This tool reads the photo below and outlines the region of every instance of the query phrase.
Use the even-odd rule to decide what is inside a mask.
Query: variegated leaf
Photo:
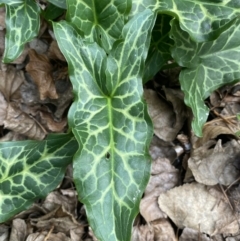
[[[172,25],[171,33],[175,42],[175,46],[172,51],[172,56],[180,66],[187,67],[180,73],[180,81],[182,90],[184,91],[186,104],[191,107],[194,115],[194,119],[192,125],[194,131],[198,136],[202,136],[202,127],[207,119],[209,110],[204,103],[204,100],[215,90],[224,85],[240,79],[240,43],[239,39],[240,33],[240,19],[238,18],[229,23],[226,28],[216,40],[203,43],[197,43],[191,40],[191,36],[180,28],[178,21],[175,20]]]
[[[137,15],[123,28],[122,38],[114,44],[112,50],[109,55],[95,43],[86,43],[70,24],[63,22],[54,24],[54,31],[59,45],[68,62],[70,75],[74,90],[75,100],[69,111],[69,122],[75,136],[81,147],[74,157],[74,178],[80,200],[85,204],[89,222],[97,238],[102,241],[130,241],[132,224],[139,209],[139,202],[148,180],[150,169],[150,162],[148,152],[149,143],[152,136],[152,125],[143,101],[142,76],[143,68],[150,40],[149,36],[155,19],[154,15],[149,9]]]
[[[48,0],[48,2],[49,2],[56,6],[60,8],[65,9],[67,8],[66,0]]]
[[[28,208],[37,198],[42,198],[48,195],[48,193],[57,187],[64,176],[67,165],[71,163],[74,154],[78,148],[78,144],[71,134],[57,134],[49,136],[45,141],[29,141],[7,142],[0,143],[0,222],[4,222],[21,211]]]
[[[5,49],[3,59],[4,63],[9,63],[18,57],[22,52],[26,43],[33,39],[38,33],[40,25],[40,20],[39,13],[40,9],[36,2],[32,0],[25,0],[20,3],[14,4],[6,4],[6,27],[7,31],[5,39]],[[6,2],[8,1],[3,1]]]
[[[90,0],[67,0],[68,5],[67,20],[73,23],[76,27],[76,28],[84,33],[84,38],[89,41],[95,41],[108,52],[111,48],[113,43],[120,37],[123,27],[125,23],[125,19],[127,16],[131,8],[131,0]]]

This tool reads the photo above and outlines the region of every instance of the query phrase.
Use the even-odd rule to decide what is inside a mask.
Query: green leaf
[[[66,0],[48,0],[49,3],[51,3],[56,6],[63,9],[67,9],[67,7]]]
[[[171,59],[170,48],[173,44],[173,40],[169,38],[169,32],[171,28],[170,25],[170,21],[172,17],[165,15],[158,15],[154,28],[153,27],[151,42],[150,47],[145,65],[143,81],[143,83],[145,83],[156,75],[156,73],[160,71],[162,67],[167,61]]]
[[[0,4],[3,3],[8,5],[23,4],[24,2],[24,0],[0,0]]]
[[[5,39],[5,50],[3,58],[3,62],[7,63],[11,62],[18,57],[19,57],[23,50],[26,43],[30,41],[37,36],[39,30],[40,24],[40,20],[39,15],[40,9],[36,2],[32,0],[25,0],[24,2],[17,4],[6,5],[6,29],[7,31]]]
[[[153,11],[154,13],[158,8],[158,1],[160,0],[132,0],[132,7],[129,17],[131,18],[135,16],[137,14],[147,9],[149,9]]]
[[[131,8],[131,0],[90,0],[92,1],[86,0],[68,0],[68,5],[67,20],[71,22],[75,25],[77,30],[81,30],[84,34],[84,38],[92,42],[96,42],[108,52],[112,48],[112,44],[118,39],[121,34],[123,27],[125,23],[125,19],[129,12]]]
[[[177,17],[180,23],[181,28],[186,31],[190,34],[191,38],[198,42],[213,40],[217,38],[220,34],[219,29],[232,19],[236,18],[240,13],[240,1],[232,0],[227,1],[223,0],[204,0],[200,1],[190,0],[159,0],[158,4],[158,11],[162,13],[167,13]]]
[[[202,136],[202,127],[207,119],[209,110],[204,103],[204,100],[215,90],[224,85],[240,79],[240,43],[239,39],[240,33],[240,19],[238,18],[229,23],[226,27],[226,29],[216,40],[203,43],[197,43],[191,40],[189,34],[181,30],[177,21],[175,20],[172,24],[172,29],[171,33],[176,45],[172,50],[172,56],[180,66],[187,67],[180,73],[180,79],[181,87],[185,95],[185,103],[193,109],[194,119],[192,123],[193,129],[197,136]]]
[[[56,19],[57,18],[62,15],[65,11],[65,10],[54,5],[50,3],[49,3],[47,7],[41,14],[43,18],[47,20],[47,21]]]
[[[74,157],[74,179],[80,199],[85,205],[90,224],[99,241],[126,241],[130,240],[133,221],[139,210],[139,203],[149,178],[150,168],[150,158],[148,154],[148,149],[152,133],[152,124],[147,112],[146,105],[143,99],[142,79],[141,78],[150,40],[150,33],[152,29],[155,17],[149,9],[135,16],[124,28],[121,35],[123,39],[118,40],[113,46],[112,51],[107,55],[104,50],[95,43],[86,43],[70,24],[63,22],[54,24],[54,32],[60,48],[68,62],[70,75],[74,90],[75,100],[69,111],[69,124],[81,147]]]
[[[78,145],[72,134],[50,135],[45,141],[30,141],[4,142],[0,143],[0,222],[4,222],[16,214],[26,209],[38,198],[43,198],[50,192],[57,187],[64,176],[64,173],[67,165],[71,163],[73,155],[76,152]]]

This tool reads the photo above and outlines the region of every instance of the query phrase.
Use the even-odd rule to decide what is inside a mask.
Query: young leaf
[[[190,34],[191,38],[198,42],[201,42],[216,39],[219,35],[219,28],[223,26],[228,22],[238,16],[240,12],[240,1],[232,0],[227,1],[219,0],[221,1],[211,0],[202,1],[184,0],[179,1],[177,0],[162,0],[158,2],[158,11],[162,13],[169,13],[169,14],[177,17],[180,23],[181,28],[186,31]]]
[[[40,10],[36,2],[32,0],[26,0],[21,3],[6,5],[6,29],[7,31],[5,39],[5,49],[3,59],[4,63],[9,63],[18,57],[22,52],[25,44],[34,38],[38,33],[40,25],[39,12]],[[8,1],[3,1],[6,2]]]
[[[154,28],[153,28],[151,41],[150,48],[148,52],[148,56],[145,65],[144,72],[143,83],[145,83],[156,75],[156,74],[167,61],[171,59],[170,48],[172,44],[173,46],[173,40],[169,38],[169,32],[171,28],[170,25],[170,21],[172,17],[165,15],[158,15]]]
[[[139,209],[139,202],[149,178],[150,166],[149,156],[147,152],[152,133],[152,125],[144,102],[141,76],[150,40],[150,32],[153,26],[155,17],[151,10],[146,10],[133,18],[123,29],[122,38],[115,43],[109,56],[95,43],[88,43],[82,40],[73,27],[67,22],[54,23],[54,32],[61,50],[68,61],[70,76],[73,85],[75,96],[75,101],[69,111],[69,124],[81,147],[74,157],[74,178],[80,200],[85,204],[88,218],[91,226],[98,239],[102,241],[130,240],[132,223]]]
[[[57,187],[64,176],[64,173],[67,165],[71,163],[73,155],[76,152],[78,145],[72,134],[50,135],[45,141],[29,141],[7,142],[0,143],[0,213],[0,222],[4,222],[21,211],[27,208],[38,198],[43,198],[50,192]]]
[[[91,0],[93,1],[85,0],[80,1],[76,0],[68,0],[67,20],[73,23],[76,27],[76,29],[81,30],[84,34],[85,39],[96,42],[108,52],[111,48],[113,43],[118,39],[125,23],[125,19],[129,12],[131,8],[131,0],[100,0]]]
[[[172,50],[172,56],[177,61],[180,66],[187,67],[180,73],[180,79],[181,87],[185,95],[185,103],[193,109],[194,119],[192,123],[193,129],[197,136],[202,136],[202,127],[208,116],[208,109],[204,103],[204,101],[213,91],[226,84],[229,84],[240,78],[240,43],[239,39],[240,33],[240,19],[238,18],[229,23],[226,27],[226,29],[216,40],[203,43],[197,43],[191,40],[191,36],[180,28],[177,20],[173,21],[171,33],[176,45]]]

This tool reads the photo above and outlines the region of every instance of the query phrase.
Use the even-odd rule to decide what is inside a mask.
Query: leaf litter
[[[169,81],[164,82],[157,76],[147,84],[144,95],[148,105],[149,112],[154,124],[154,135],[150,148],[150,153],[153,161],[150,180],[140,203],[140,213],[135,221],[132,233],[132,241],[173,241],[177,240],[228,241],[235,241],[240,240],[239,233],[240,192],[239,177],[239,135],[240,127],[238,115],[240,108],[239,104],[240,92],[239,84],[222,88],[212,93],[208,101],[211,111],[211,117],[205,125],[202,138],[196,138],[192,133],[190,125],[192,115],[186,107],[183,100],[183,95],[179,87],[178,74],[176,70],[168,72]],[[1,141],[29,139],[43,139],[50,132],[65,132],[67,128],[67,112],[73,98],[72,87],[68,79],[66,62],[44,20],[41,26],[41,34],[27,45],[22,55],[13,63],[6,65],[1,64],[0,77],[0,109]],[[0,225],[0,241],[13,241],[17,240],[38,241],[93,241],[97,240],[88,225],[84,206],[78,202],[72,178],[71,166],[69,167],[64,180],[55,191],[51,193],[43,200],[39,200],[29,209],[15,216],[12,220]],[[3,53],[5,32],[4,10],[0,7],[0,57]]]

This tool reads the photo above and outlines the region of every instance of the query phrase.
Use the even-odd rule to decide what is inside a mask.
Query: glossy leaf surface
[[[25,44],[37,36],[39,30],[40,22],[39,11],[40,11],[39,7],[35,1],[31,0],[25,0],[24,2],[16,4],[6,5],[6,29],[7,31],[5,39],[5,50],[3,58],[3,61],[6,63],[12,62],[14,60],[21,54],[24,48]]]
[[[67,8],[66,0],[48,0],[48,2],[49,2],[56,6],[60,8],[65,9]]]
[[[115,43],[109,55],[95,43],[89,43],[83,40],[69,23],[63,22],[54,24],[54,31],[61,50],[68,61],[71,80],[74,88],[75,100],[69,111],[69,124],[81,147],[74,157],[74,178],[80,201],[85,204],[89,222],[97,238],[102,241],[130,240],[133,221],[139,210],[139,202],[149,178],[150,166],[148,151],[149,142],[152,136],[152,125],[143,101],[142,76],[143,68],[150,40],[150,32],[153,26],[155,17],[149,9],[131,19],[123,29],[122,38]]]
[[[193,130],[198,136],[202,136],[202,127],[207,119],[209,110],[204,103],[204,101],[213,91],[226,84],[229,84],[238,79],[240,79],[240,43],[239,39],[240,33],[240,19],[238,18],[228,24],[223,32],[216,40],[203,43],[197,43],[191,40],[189,34],[181,30],[177,21],[175,20],[172,25],[172,29],[171,33],[176,45],[172,51],[172,56],[180,66],[187,67],[180,73],[180,79],[181,87],[185,95],[185,103],[192,108],[194,119],[192,123]]]
[[[0,143],[0,222],[4,222],[16,214],[26,209],[38,198],[42,198],[48,195],[48,193],[57,187],[64,176],[67,165],[71,163],[74,154],[78,148],[78,144],[71,134],[61,134],[57,135],[50,135],[45,141],[29,141],[7,142]]]
[[[120,37],[123,27],[125,23],[125,19],[127,16],[131,8],[131,0],[90,0],[68,0],[68,5],[67,20],[73,23],[76,27],[76,28],[84,33],[84,38],[89,41],[96,42],[108,52],[111,48],[113,43]]]

